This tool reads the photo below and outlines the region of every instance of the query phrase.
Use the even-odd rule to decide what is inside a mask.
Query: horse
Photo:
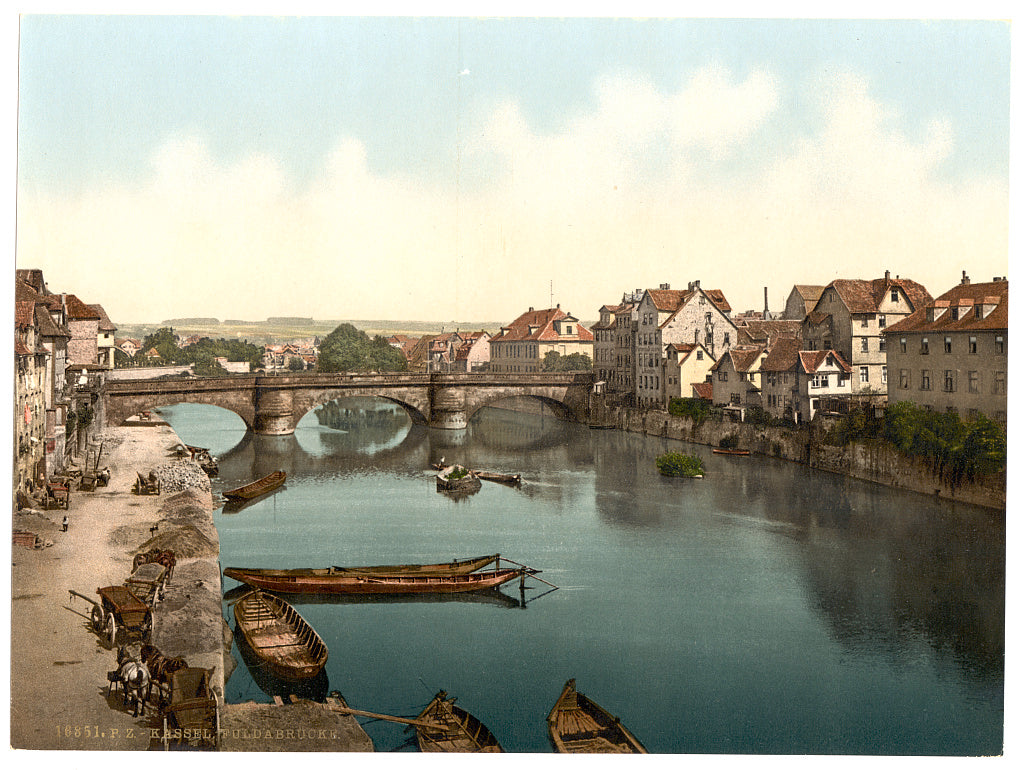
[[[133,704],[133,716],[144,715],[145,703],[151,679],[149,670],[143,661],[138,645],[122,645],[118,650],[117,658],[118,669],[107,673],[108,686],[107,695],[120,684],[123,694],[123,705],[128,706],[130,699]]]

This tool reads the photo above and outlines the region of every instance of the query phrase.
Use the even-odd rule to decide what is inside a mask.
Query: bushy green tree
[[[702,460],[699,456],[687,454],[680,452],[668,452],[656,458],[656,465],[661,475],[676,477],[690,477],[703,476],[705,471]]]
[[[389,344],[382,336],[378,335],[371,339],[363,332],[357,329],[351,324],[346,323],[340,325],[323,339],[317,364],[317,371],[326,372],[351,371],[406,371],[407,363],[403,353]]]
[[[561,356],[557,351],[549,351],[545,356],[542,362],[542,371],[549,372],[588,371],[592,369],[592,360],[585,354],[579,353],[575,353],[565,356]]]

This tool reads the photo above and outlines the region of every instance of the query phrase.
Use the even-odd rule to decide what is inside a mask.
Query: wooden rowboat
[[[286,473],[282,470],[278,470],[260,479],[235,489],[224,492],[223,496],[230,501],[249,500],[270,492],[282,485],[286,478]]]
[[[454,593],[478,591],[497,587],[518,577],[537,572],[526,568],[504,568],[459,575],[421,575],[413,574],[397,575],[344,572],[325,574],[326,570],[266,570],[228,567],[224,571],[225,576],[261,589],[288,594],[389,594]]]
[[[576,691],[575,680],[570,678],[547,718],[549,733],[557,753],[628,753],[647,754],[647,750],[625,727],[617,718],[585,696]]]
[[[750,450],[739,449],[713,448],[712,453],[719,454],[741,456],[750,456]]]
[[[277,677],[292,680],[310,679],[318,675],[323,669],[328,657],[328,649],[317,633],[289,604],[279,597],[254,590],[237,601],[233,610],[237,626],[262,665]]]
[[[261,579],[273,580],[299,578],[299,582],[310,581],[322,581],[327,584],[335,582],[337,578],[359,574],[388,575],[417,575],[444,576],[469,574],[498,561],[500,554],[495,554],[441,563],[342,567],[279,569],[251,569],[227,568],[224,572],[225,576],[245,582],[240,575],[244,574],[256,580]]]
[[[417,717],[417,721],[433,723],[431,727],[421,724],[416,725],[417,739],[421,752],[503,752],[502,748],[490,730],[472,714],[455,705],[455,698],[449,698],[444,690],[438,692],[430,703]]]
[[[474,471],[475,475],[480,479],[504,484],[517,485],[521,483],[522,479],[521,474],[507,474],[485,471]]]

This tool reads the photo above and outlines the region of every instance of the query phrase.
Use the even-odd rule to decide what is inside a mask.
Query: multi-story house
[[[786,305],[782,315],[782,320],[791,320],[802,321],[813,310],[825,288],[824,286],[810,285],[794,285],[787,299]]]
[[[633,404],[635,397],[636,367],[636,355],[638,320],[637,306],[643,295],[643,291],[638,289],[633,293],[624,293],[622,301],[613,311],[614,319],[613,332],[614,346],[614,365],[612,378],[608,382],[608,390],[627,404]]]
[[[538,311],[531,308],[508,325],[502,327],[500,333],[490,340],[490,371],[497,373],[536,373],[542,371],[545,356],[550,352],[555,352],[564,357],[575,354],[583,354],[593,361],[593,334],[571,314],[557,307]]]
[[[1005,425],[1007,417],[1008,337],[1008,280],[1000,278],[988,283],[972,284],[964,272],[961,283],[899,322],[888,327],[885,332],[889,371],[888,394],[889,402],[910,401],[931,410],[953,412],[968,420],[982,414]]]
[[[698,280],[688,284],[688,290],[672,290],[669,284],[663,284],[657,289],[649,289],[644,292],[636,306],[637,322],[634,359],[636,363],[635,382],[635,403],[639,406],[661,406],[664,402],[662,375],[662,359],[666,344],[685,343],[701,344],[714,359],[735,344],[736,327],[729,315],[731,308],[723,293],[718,289],[703,290]]]
[[[109,369],[115,369],[114,351],[116,346],[115,339],[116,327],[110,320],[102,306],[98,304],[90,304],[89,307],[96,312],[99,317],[97,328],[97,363]]]
[[[671,343],[666,346],[663,362],[663,398],[666,408],[672,398],[693,398],[693,385],[706,383],[715,361],[709,351],[699,343]]]
[[[73,294],[63,294],[62,298],[67,315],[69,331],[71,335],[68,345],[69,363],[73,366],[80,366],[86,368],[96,368],[100,365],[98,348],[100,314]]]
[[[463,373],[479,372],[488,369],[490,358],[490,345],[491,335],[482,329],[481,331],[460,334],[462,341],[455,351],[455,357],[451,371]]]
[[[119,338],[115,340],[115,347],[120,350],[130,359],[134,358],[141,348],[141,343],[139,340],[132,338]]]
[[[610,384],[615,376],[616,336],[616,315],[622,306],[621,305],[603,305],[599,311],[599,321],[590,328],[594,336],[594,373],[596,381]]]
[[[761,405],[761,376],[760,365],[767,355],[767,351],[762,346],[734,346],[725,352],[711,368],[713,391],[713,403],[738,413],[740,420],[747,408]]]
[[[909,279],[892,278],[887,270],[883,278],[868,280],[837,279],[825,287],[814,309],[804,320],[802,329],[803,347],[809,350],[836,350],[853,369],[852,395],[886,395],[888,388],[885,329],[928,304],[932,298],[923,286]]]
[[[851,368],[835,350],[819,351],[800,350],[801,342],[797,339],[785,338],[777,341],[761,364],[761,387],[762,407],[773,416],[799,423],[811,421],[818,411],[844,412],[851,395]]]
[[[46,365],[48,353],[43,344],[36,316],[36,303],[29,301],[15,301],[15,338],[14,342],[15,364],[15,492],[31,493],[46,480],[45,444],[46,432]]]

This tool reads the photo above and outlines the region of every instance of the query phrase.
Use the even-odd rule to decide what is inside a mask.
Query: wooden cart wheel
[[[114,647],[115,645],[118,629],[115,617],[112,612],[108,617],[106,633],[110,646]]]
[[[98,605],[93,605],[91,613],[91,621],[93,629],[98,633],[102,633],[105,625],[105,620],[102,608]]]

